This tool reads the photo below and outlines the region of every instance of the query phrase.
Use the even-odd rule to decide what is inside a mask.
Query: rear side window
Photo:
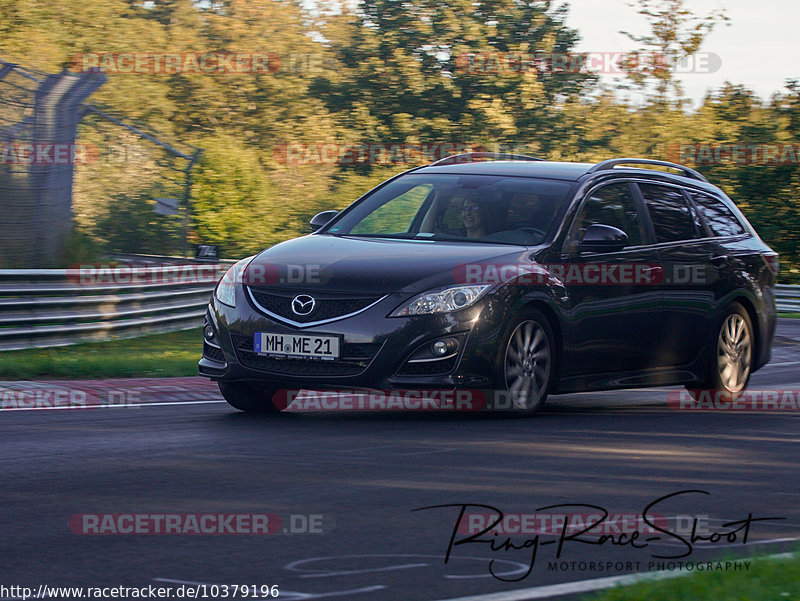
[[[697,208],[700,214],[711,231],[713,235],[718,237],[739,235],[746,232],[745,228],[739,221],[735,215],[720,199],[699,192],[691,191],[689,193]]]
[[[627,183],[620,183],[604,186],[595,190],[585,202],[578,217],[579,228],[578,239],[582,239],[584,232],[590,225],[597,224],[609,225],[619,229],[626,233],[631,246],[641,245],[643,240],[640,221],[634,198]]]
[[[696,225],[692,212],[683,194],[680,189],[666,186],[651,184],[638,184],[643,196],[653,224],[656,239],[656,243],[662,243],[696,239],[701,237]]]

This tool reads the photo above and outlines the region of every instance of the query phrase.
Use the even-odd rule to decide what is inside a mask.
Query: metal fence
[[[216,282],[229,264],[188,263],[183,265],[133,266],[122,265],[105,269],[66,269],[0,270],[0,350],[9,350],[66,345],[82,342],[134,337],[152,333],[182,330],[202,326],[205,309]]]
[[[800,313],[800,285],[777,285],[777,307],[780,312],[789,313]]]
[[[151,125],[117,113],[111,108],[83,102],[107,80],[101,71],[46,73],[0,59],[0,213],[0,268],[44,268],[68,265],[76,240],[74,233],[82,234],[104,249],[131,252],[142,249],[150,252],[187,254],[190,238],[192,173],[202,154],[202,149],[176,140],[173,135],[157,132]]]
[[[71,230],[73,173],[76,162],[80,162],[82,155],[75,141],[80,116],[78,110],[82,102],[106,81],[105,75],[99,72],[46,74],[0,60],[0,149],[3,158],[0,162],[0,207],[4,213],[0,224],[0,264],[38,268],[56,264],[64,250]]]
[[[213,264],[192,263],[138,267],[121,265],[114,269],[88,271],[60,269],[46,270],[0,270],[0,351],[66,345],[82,342],[135,337],[145,334],[189,329],[202,325],[205,308],[218,278],[233,261]],[[800,286],[780,285],[778,289],[778,309],[782,312],[800,312]]]
[[[191,194],[193,172],[203,151],[197,147],[175,140],[173,136],[156,131],[152,126],[115,113],[113,109],[85,103],[81,108],[83,117],[79,134],[79,141],[91,148],[97,148],[98,160],[76,165],[74,201],[76,227],[101,244],[104,249],[130,253],[137,252],[169,253],[186,255],[189,249]]]

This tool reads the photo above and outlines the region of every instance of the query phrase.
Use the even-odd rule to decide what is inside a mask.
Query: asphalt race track
[[[530,420],[465,413],[365,413],[285,414],[271,418],[240,414],[218,399],[87,410],[0,411],[1,583],[23,585],[129,586],[202,584],[279,585],[280,599],[446,600],[469,596],[497,600],[553,597],[555,585],[669,567],[668,562],[698,562],[794,550],[800,537],[800,414],[796,406],[782,411],[680,411],[666,402],[678,388],[621,391],[552,397],[543,413]],[[412,510],[436,505],[484,504],[508,514],[596,514],[602,507],[612,516],[640,516],[648,504],[670,494],[690,490],[657,504],[650,512],[688,540],[693,517],[698,519],[696,533],[721,540],[689,543],[652,529],[632,544],[623,544],[620,534],[600,545],[565,539],[557,562],[558,528],[540,531],[537,545],[492,551],[488,542],[454,545],[447,565],[444,559],[460,507]],[[275,534],[82,534],[83,514],[269,514]],[[780,320],[772,362],[753,377],[749,388],[800,391],[800,320]],[[536,529],[511,539],[519,546],[536,539]],[[536,511],[542,507],[561,504],[594,505]],[[485,594],[527,589],[525,593],[489,597]],[[533,570],[526,576],[534,547],[537,552]],[[479,514],[487,509],[467,508],[467,514]],[[555,590],[574,594],[575,586]]]

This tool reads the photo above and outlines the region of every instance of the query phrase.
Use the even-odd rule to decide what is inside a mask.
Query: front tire
[[[738,303],[733,303],[729,308],[716,332],[714,340],[714,351],[705,380],[698,385],[686,386],[695,397],[697,388],[730,395],[737,398],[747,387],[752,372],[755,338],[751,319],[744,307]]]
[[[273,403],[273,396],[277,389],[276,387],[261,387],[245,382],[217,382],[222,395],[231,406],[241,411],[252,413],[271,414],[275,414],[280,413],[280,409]]]
[[[549,393],[555,373],[556,345],[551,325],[545,316],[538,310],[532,308],[527,310],[510,323],[502,340],[496,375],[495,409],[508,408],[519,416],[531,416],[541,409]]]

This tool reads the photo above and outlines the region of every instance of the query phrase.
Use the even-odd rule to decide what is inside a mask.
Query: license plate
[[[266,333],[254,333],[254,350],[258,355],[263,356],[290,358],[301,358],[331,360],[339,358],[340,350],[340,340],[337,336],[297,335]]]

